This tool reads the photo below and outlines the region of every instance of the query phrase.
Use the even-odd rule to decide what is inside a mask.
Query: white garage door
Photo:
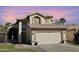
[[[59,32],[53,32],[51,33],[37,33],[35,34],[36,38],[35,38],[39,45],[40,44],[46,44],[55,43],[53,44],[57,43],[60,43],[61,41],[61,33]]]

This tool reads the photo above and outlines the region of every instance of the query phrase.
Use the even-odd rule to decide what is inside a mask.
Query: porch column
[[[66,43],[66,31],[62,31],[62,38],[64,42],[65,45]]]
[[[21,35],[22,31],[22,23],[23,22],[19,21],[19,34],[18,32],[19,36],[19,39],[18,37],[19,43],[21,43],[22,39],[22,33]]]

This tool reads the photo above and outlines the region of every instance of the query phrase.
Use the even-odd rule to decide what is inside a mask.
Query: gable
[[[30,24],[35,24],[33,23],[38,24],[50,24],[51,22],[51,20],[53,16],[45,16],[41,14],[37,13],[32,13],[34,14],[29,15]],[[37,21],[36,19],[37,17]]]
[[[30,15],[29,16],[30,24],[42,24],[42,22],[45,22],[45,16],[42,15],[38,13],[34,13]]]
[[[34,13],[28,16],[34,16],[35,15],[40,16],[44,18],[45,18],[45,16],[41,14],[37,13]]]

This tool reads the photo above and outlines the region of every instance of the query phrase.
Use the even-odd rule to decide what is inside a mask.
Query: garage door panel
[[[51,33],[36,33],[36,40],[39,44],[43,44],[52,43],[60,43],[61,39],[61,34],[62,33],[58,32],[53,33],[55,32]]]

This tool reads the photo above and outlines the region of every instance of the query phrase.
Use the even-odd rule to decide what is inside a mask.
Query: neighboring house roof
[[[30,27],[33,29],[67,29],[67,27],[58,25],[48,24],[30,24]]]
[[[75,25],[71,25],[73,26],[67,26],[69,30],[70,29],[79,29],[79,26]]]

